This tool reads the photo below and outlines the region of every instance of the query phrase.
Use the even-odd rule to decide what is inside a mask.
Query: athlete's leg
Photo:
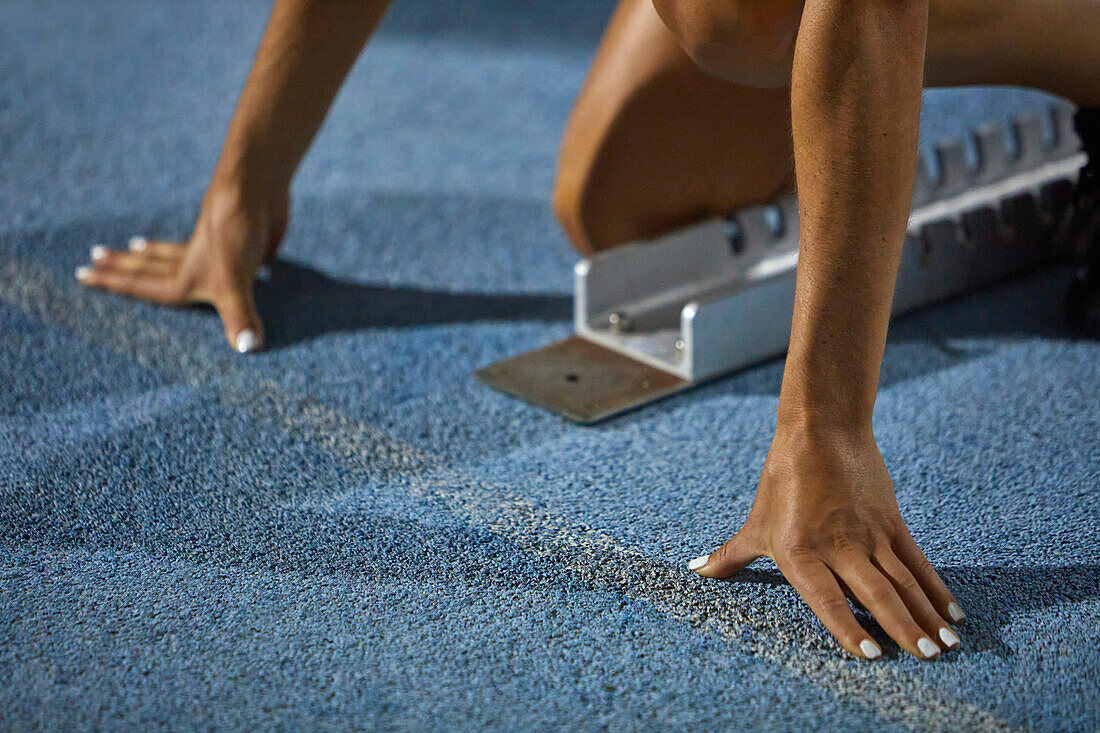
[[[1083,107],[1100,107],[1100,0],[932,0],[924,82],[930,86],[981,85],[1010,85],[1036,88],[1060,95]]]
[[[1069,324],[1084,334],[1100,338],[1100,181],[1100,0],[931,0],[923,81],[929,86],[984,85],[1010,85],[1034,87],[1064,96],[1081,106],[1075,121],[1089,158],[1077,185],[1074,222],[1068,235],[1079,263],[1066,305]],[[657,10],[690,56],[719,77],[748,84],[784,84],[790,73],[802,0],[654,0]]]
[[[931,0],[924,81],[927,86],[1006,85],[1032,87],[1064,96],[1083,107],[1100,105],[1100,0]],[[656,9],[687,53],[712,74],[744,84],[773,86],[788,84],[803,0],[654,0]]]
[[[612,19],[563,137],[554,209],[577,249],[588,252],[655,235],[688,222],[767,200],[791,185],[793,175],[787,83],[793,44],[802,5],[800,0],[656,0],[657,7],[676,33],[669,32],[649,0],[623,0]],[[1009,84],[1036,87],[1068,97],[1082,106],[1100,106],[1100,2],[1094,0],[932,0],[925,77],[927,85]],[[723,81],[696,68],[693,58],[711,71],[742,83]]]
[[[554,199],[556,214],[577,249],[586,253],[656,234],[703,217],[725,213],[747,204],[766,201],[793,185],[793,168],[790,135],[789,92],[785,89],[759,90],[733,84],[703,73],[691,61],[657,15],[650,0],[623,0],[612,19],[563,136]]]

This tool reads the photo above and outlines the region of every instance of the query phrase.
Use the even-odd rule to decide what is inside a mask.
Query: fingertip
[[[874,660],[882,656],[882,651],[878,644],[870,639],[865,639],[859,644],[859,648],[863,655],[868,660]]]
[[[688,568],[693,571],[697,572],[706,566],[710,559],[710,555],[704,555],[695,558],[688,562]]]
[[[132,252],[142,252],[148,247],[148,240],[142,236],[134,236],[129,239],[128,244],[128,249]]]
[[[222,296],[214,300],[213,304],[218,311],[225,328],[225,335],[232,348],[241,354],[253,353],[262,349],[264,341],[262,323],[253,301],[251,281],[237,289],[225,292]]]
[[[97,244],[90,249],[90,256],[93,261],[98,261],[106,257],[108,253],[108,249],[102,244]]]
[[[941,652],[940,647],[927,637],[921,637],[918,641],[916,646],[923,656],[924,659],[930,660],[936,658]]]
[[[234,345],[238,353],[244,354],[256,352],[261,348],[262,344],[260,339],[256,332],[251,329],[244,329],[237,334]]]
[[[948,613],[953,623],[959,623],[966,620],[966,615],[962,610],[958,603],[953,601],[948,604]]]
[[[92,272],[92,268],[87,266],[80,266],[75,269],[75,278],[79,281],[84,281],[88,280],[91,276]]]
[[[939,636],[945,647],[952,650],[960,645],[960,639],[957,634],[947,627],[944,627],[939,630]]]

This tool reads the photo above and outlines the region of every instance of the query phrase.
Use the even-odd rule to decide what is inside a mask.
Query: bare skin
[[[224,146],[191,237],[186,243],[132,239],[128,253],[97,247],[92,250],[93,267],[78,269],[78,278],[87,285],[174,306],[200,302],[214,306],[221,317],[229,343],[240,352],[257,350],[263,345],[263,327],[253,299],[254,274],[264,262],[273,259],[287,227],[290,181],[318,130],[342,82],[386,10],[389,0],[277,0],[229,129]]]
[[[654,10],[651,0],[623,0],[615,11],[563,135],[554,194],[555,214],[576,248],[586,254],[657,234],[710,216],[723,215],[743,205],[766,202],[793,187],[794,177],[790,129],[790,94],[786,88],[758,89],[730,83],[702,71],[687,55]]]
[[[912,181],[922,70],[930,84],[1012,83],[1043,87],[1091,105],[1100,89],[1093,63],[1100,53],[1100,2],[1017,0],[1008,7],[992,0],[928,1],[752,0],[657,0],[670,32],[647,0],[624,0],[611,24],[564,139],[554,207],[578,250],[591,251],[660,233],[680,224],[768,199],[798,178],[803,227],[792,341],[780,401],[780,420],[750,515],[741,531],[697,568],[704,576],[729,577],[761,554],[771,556],[846,650],[863,659],[879,652],[852,614],[844,594],[860,600],[902,648],[925,660],[959,643],[946,619],[960,621],[963,613],[907,531],[869,425]],[[346,73],[380,17],[386,3],[278,0],[189,245],[136,242],[136,253],[98,251],[85,283],[165,303],[209,302],[219,309],[231,344],[239,346],[242,331],[263,334],[251,297],[251,281],[259,264],[272,256],[285,228],[289,181]],[[1055,50],[1034,36],[1040,20],[1061,43]]]
[[[908,566],[898,555],[915,549],[896,504],[892,485],[875,443],[871,421],[894,284],[912,192],[927,23],[927,2],[890,0],[807,0],[798,29],[791,88],[793,136],[801,218],[800,256],[791,340],[780,398],[778,426],[757,493],[757,499],[746,526],[697,571],[706,576],[725,576],[767,553],[840,643],[853,655],[873,659],[881,652],[850,610],[842,584],[860,601],[901,647],[918,658],[932,658],[960,641],[948,622],[951,597],[928,566]],[[937,609],[928,596],[942,601]]]
[[[610,23],[563,136],[554,197],[555,212],[579,252],[588,253],[659,235],[681,225],[768,201],[793,187],[794,172],[789,85],[802,0],[677,2],[656,0],[677,34],[672,33],[655,10],[653,0],[622,0]],[[1035,0],[931,0],[924,78],[927,86],[987,85],[1006,84],[1039,88],[1059,94],[1085,106],[1100,105],[1096,59],[1100,51],[1100,3],[1095,0],[1062,0],[1052,3]],[[743,6],[767,5],[767,14],[749,13],[748,29],[713,18],[713,14]],[[716,73],[704,72],[682,48],[681,40],[707,68],[715,67]]]
[[[929,0],[813,0],[768,4],[766,54],[725,53],[731,39],[746,31],[734,15],[743,10],[753,25],[756,0],[726,0],[712,13],[699,18],[701,3],[658,0],[657,7],[688,52],[713,72],[746,82],[781,82],[790,68],[793,149],[801,216],[800,250],[791,338],[780,397],[777,427],[750,515],[739,532],[715,552],[691,563],[702,576],[730,577],[758,557],[769,555],[837,640],[853,656],[874,659],[882,652],[855,618],[845,596],[859,600],[899,646],[920,659],[931,659],[960,642],[949,622],[963,619],[963,612],[914,541],[899,512],[892,483],[875,442],[871,422],[894,285],[911,200],[923,72],[927,65],[945,82],[1045,82],[1044,88],[1076,96],[1078,103],[1095,104],[1100,90],[1100,2],[1068,3],[1073,8],[1025,5],[1027,10],[1061,17],[1072,54],[1038,48],[1027,25],[994,23],[995,30],[1021,35],[1012,50],[1044,56],[1032,66],[991,51],[983,65],[956,67],[966,35],[944,33],[944,11],[934,17],[943,24],[934,44],[929,34]],[[797,26],[789,57],[782,51],[791,33],[775,20],[785,4],[802,12],[789,12],[787,22]],[[1041,80],[1036,70],[1057,68],[1061,74]],[[950,18],[967,17],[956,5]]]

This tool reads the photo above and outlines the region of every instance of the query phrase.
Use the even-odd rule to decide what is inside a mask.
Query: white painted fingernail
[[[960,641],[959,637],[951,630],[945,627],[940,629],[939,634],[941,640],[945,646],[949,648],[958,645]]]
[[[135,252],[140,252],[146,249],[148,243],[146,238],[141,236],[135,236],[129,239],[128,246],[130,251]]]
[[[874,641],[867,639],[860,643],[860,648],[867,659],[876,659],[881,656],[882,653],[880,648]]]
[[[259,347],[260,343],[258,336],[251,329],[245,329],[240,332],[237,337],[235,343],[237,351],[242,354],[248,353],[254,351]]]
[[[688,564],[689,569],[693,571],[697,571],[706,565],[709,560],[710,555],[704,555],[691,560]]]
[[[941,651],[939,647],[930,639],[926,637],[922,637],[917,643],[918,648],[926,658],[932,658],[938,655]]]
[[[948,612],[953,622],[960,622],[966,618],[966,617],[960,606],[955,602],[951,602],[948,607]]]
[[[83,280],[89,277],[92,272],[92,268],[86,266],[76,267],[75,274],[76,280]]]
[[[109,253],[106,247],[102,245],[96,245],[91,248],[90,254],[92,261],[97,261],[105,257]]]

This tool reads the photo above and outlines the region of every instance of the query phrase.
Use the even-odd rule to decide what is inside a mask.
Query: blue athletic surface
[[[72,273],[97,241],[121,247],[130,235],[186,236],[269,8],[266,2],[6,0],[0,4],[0,682],[0,728],[9,729],[788,729],[983,729],[1096,730],[1100,725],[1100,443],[1100,345],[1070,339],[1058,321],[1064,269],[1028,275],[895,323],[885,361],[875,429],[912,531],[968,612],[961,651],[921,664],[885,642],[887,660],[873,665],[847,659],[768,562],[725,584],[696,578],[684,564],[728,537],[745,517],[773,427],[782,364],[778,360],[595,428],[580,428],[479,385],[474,369],[568,334],[571,252],[548,207],[558,138],[610,10],[608,2],[398,2],[347,85],[296,183],[293,221],[281,262],[259,292],[272,349],[252,358],[232,354],[211,311],[162,309],[79,288]],[[1030,92],[930,92],[924,111],[924,143],[1050,100]]]

